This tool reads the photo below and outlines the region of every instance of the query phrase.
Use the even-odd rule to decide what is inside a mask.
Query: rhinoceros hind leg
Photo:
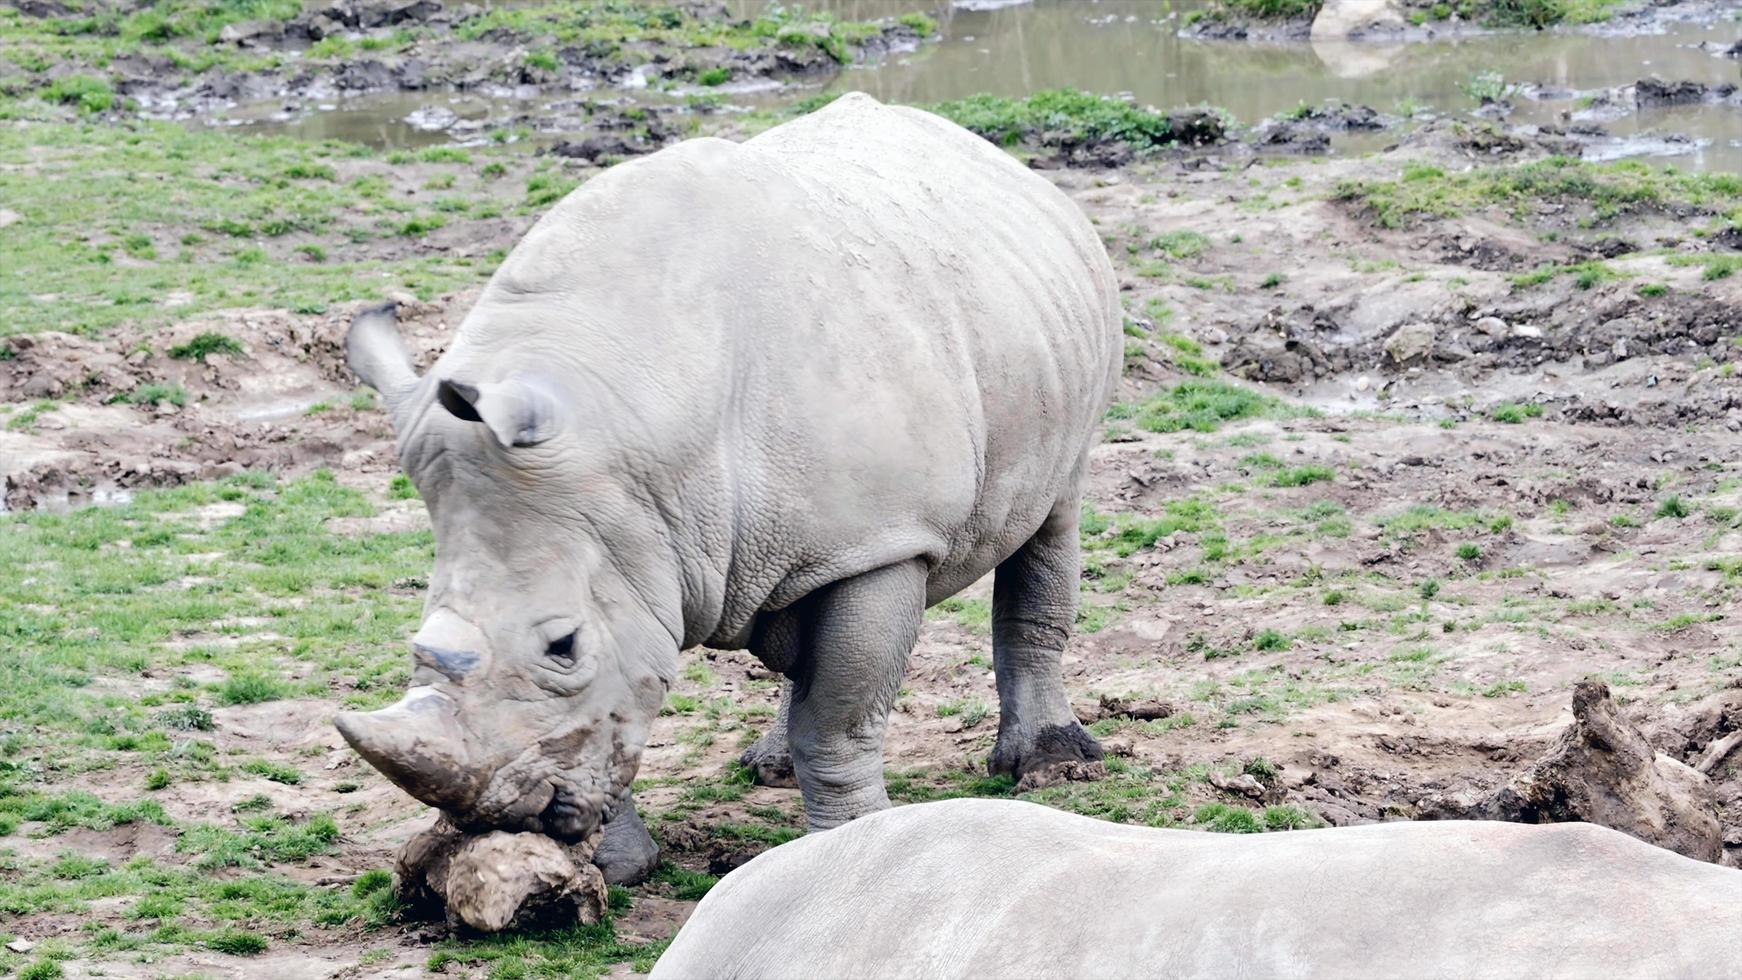
[[[995,570],[993,621],[994,672],[1000,701],[999,735],[987,765],[992,775],[1008,774],[1018,779],[1030,772],[1061,762],[1094,762],[1104,757],[1101,747],[1074,716],[1062,683],[1061,658],[1075,619],[1080,560],[1078,532],[1080,501],[1074,496],[1059,502],[1033,537]]]
[[[739,763],[753,773],[755,784],[774,787],[797,788],[797,783],[787,737],[788,722],[793,691],[791,680],[782,683],[781,696],[777,716],[763,735],[740,755]]]
[[[608,884],[627,885],[639,883],[648,879],[658,864],[659,849],[639,816],[632,797],[626,792],[609,819],[604,824],[601,840],[593,856],[593,863],[599,868]]]
[[[834,584],[808,598],[805,649],[792,670],[793,696],[789,713],[788,742],[811,830],[827,829],[889,806],[883,778],[883,735],[922,621],[925,601],[926,569],[921,561],[913,560],[872,571]]]

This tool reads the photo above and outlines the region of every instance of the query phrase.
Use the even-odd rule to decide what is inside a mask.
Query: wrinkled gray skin
[[[1086,452],[1117,377],[1123,340],[1114,273],[1093,228],[1061,193],[993,147],[941,118],[854,95],[741,144],[700,138],[606,171],[554,207],[511,253],[432,370],[419,379],[385,309],[360,315],[347,342],[354,371],[383,394],[396,428],[402,464],[428,504],[438,547],[410,692],[396,707],[337,719],[345,738],[379,770],[465,827],[526,829],[575,838],[610,816],[604,848],[651,854],[627,796],[650,725],[687,646],[746,647],[792,680],[784,733],[812,828],[829,828],[888,805],[881,774],[884,727],[925,609],[995,569],[994,655],[1002,713],[992,770],[1018,774],[1051,761],[1100,758],[1100,749],[1071,715],[1059,672],[1078,587],[1077,526]]]
[[[652,980],[915,978],[1389,978],[1471,980],[1642,978],[1705,980],[1742,977],[1735,941],[1742,936],[1742,871],[1697,862],[1594,824],[1524,825],[1490,822],[1399,823],[1255,835],[1230,835],[1118,825],[1009,800],[958,800],[901,807],[772,849],[728,875],[707,894],[652,970]]]

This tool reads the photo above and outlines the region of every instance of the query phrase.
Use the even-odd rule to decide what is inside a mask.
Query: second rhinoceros
[[[396,427],[401,463],[428,505],[438,546],[408,694],[392,708],[338,716],[341,733],[373,766],[462,827],[525,829],[573,839],[607,821],[601,859],[610,878],[628,878],[653,852],[628,795],[650,727],[687,647],[747,648],[790,680],[781,720],[762,748],[790,756],[812,828],[828,828],[888,805],[881,768],[884,729],[925,610],[995,569],[993,647],[1001,716],[991,770],[1018,775],[1049,762],[1098,759],[1102,751],[1071,713],[1059,672],[1078,593],[1078,524],[1088,451],[1119,374],[1123,328],[1115,275],[1095,231],[1064,194],[983,140],[936,116],[854,95],[741,143],[695,139],[599,174],[540,219],[495,273],[444,355],[420,379],[385,307],[358,316],[346,344],[354,372],[380,392]]]

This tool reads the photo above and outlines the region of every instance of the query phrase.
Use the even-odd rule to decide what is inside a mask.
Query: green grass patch
[[[1424,219],[1459,216],[1493,206],[1523,218],[1548,208],[1575,208],[1597,225],[1634,210],[1676,214],[1684,209],[1707,214],[1726,214],[1736,208],[1736,196],[1742,193],[1742,176],[1718,172],[1693,173],[1631,161],[1605,164],[1587,163],[1571,158],[1559,157],[1504,167],[1483,167],[1448,174],[1432,167],[1407,171],[1401,180],[1359,180],[1343,182],[1335,192],[1335,198],[1365,210],[1380,227],[1405,229]]]
[[[1313,414],[1311,410],[1287,404],[1276,398],[1245,387],[1217,380],[1189,380],[1163,391],[1141,403],[1117,403],[1107,412],[1107,419],[1115,421],[1128,421],[1149,432],[1166,433],[1183,431],[1212,432],[1229,422],[1258,418],[1278,418]]]
[[[1073,89],[1056,89],[1037,92],[1023,99],[982,94],[929,106],[930,110],[997,144],[1008,148],[1037,138],[1080,145],[1114,141],[1124,143],[1141,152],[1172,144],[1171,125],[1167,116],[1121,100]]]

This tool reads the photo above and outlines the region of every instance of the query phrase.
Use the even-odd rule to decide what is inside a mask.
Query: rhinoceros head
[[[402,462],[429,506],[438,552],[423,621],[412,641],[414,668],[409,691],[399,703],[373,712],[344,712],[334,722],[356,752],[413,796],[444,811],[461,827],[531,830],[574,839],[592,832],[631,779],[671,675],[660,650],[676,661],[672,634],[618,571],[587,508],[589,474],[577,469],[563,446],[569,418],[558,394],[535,373],[483,378],[450,377],[447,357],[424,379],[416,375],[389,306],[366,311],[353,322],[346,346],[353,371],[380,392],[396,427]]]

